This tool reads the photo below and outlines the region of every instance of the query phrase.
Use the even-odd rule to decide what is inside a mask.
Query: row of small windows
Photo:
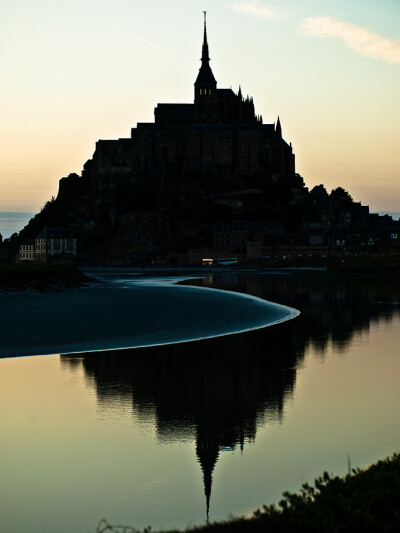
[[[200,95],[208,95],[206,94],[211,95],[212,93],[212,89],[200,89],[199,92]]]
[[[34,259],[34,257],[45,254],[47,252],[44,250],[36,250],[26,251],[20,250],[20,254],[19,252],[20,259]],[[76,250],[75,248],[71,246],[72,247],[59,248],[61,247],[56,247],[47,251],[48,254],[52,255],[55,253],[69,253],[76,254]]]

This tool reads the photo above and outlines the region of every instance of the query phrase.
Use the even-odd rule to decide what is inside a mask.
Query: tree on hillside
[[[330,198],[342,200],[346,202],[350,203],[354,202],[352,197],[345,189],[341,187],[337,187],[337,188],[332,190],[330,194]]]

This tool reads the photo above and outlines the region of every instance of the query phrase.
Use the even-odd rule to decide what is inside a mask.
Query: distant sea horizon
[[[32,212],[11,211],[7,211],[3,212],[0,211],[0,233],[5,240],[15,233],[19,233],[28,223],[30,219],[34,217],[36,213]],[[393,219],[396,220],[400,219],[400,212],[378,211],[369,211],[372,213],[377,213],[380,215],[387,215],[392,216]]]
[[[371,214],[379,213],[377,214],[381,215],[386,215],[392,216],[393,219],[396,220],[400,219],[400,212],[380,212],[370,211]]]
[[[36,213],[30,212],[11,211],[11,212],[0,212],[0,233],[4,239],[8,238],[15,233],[19,233],[28,223],[30,219],[34,217]]]

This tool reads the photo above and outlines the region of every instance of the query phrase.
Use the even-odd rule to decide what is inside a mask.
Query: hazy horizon
[[[0,233],[4,239],[9,238],[12,234],[20,232],[23,228],[35,214],[30,212],[6,211],[0,211]]]

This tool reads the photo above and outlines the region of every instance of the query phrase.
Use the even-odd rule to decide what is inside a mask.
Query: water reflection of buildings
[[[95,385],[98,403],[109,406],[114,412],[117,405],[131,401],[133,411],[142,419],[155,420],[157,433],[160,440],[166,442],[192,439],[196,441],[196,454],[202,470],[208,517],[212,480],[212,474],[221,450],[239,448],[244,449],[245,444],[255,440],[257,427],[269,422],[282,420],[285,400],[292,395],[295,379],[296,358],[291,350],[281,350],[268,339],[255,334],[250,336],[242,335],[161,347],[111,352],[89,353],[77,356],[61,355],[62,365],[76,365],[77,357],[83,366],[86,378],[91,380]]]
[[[310,344],[323,355],[328,344],[332,342],[336,349],[343,349],[355,334],[368,331],[371,323],[381,320],[390,321],[399,309],[399,281],[393,280],[364,278],[355,276],[327,276],[320,272],[310,274],[300,273],[273,275],[229,274],[202,278],[197,284],[225,289],[233,289],[296,308],[301,311],[300,317],[287,325],[290,331],[290,335],[295,336],[302,352]]]
[[[130,413],[136,413],[141,419],[154,421],[159,439],[165,442],[192,439],[196,441],[196,454],[202,470],[208,515],[212,483],[212,475],[221,450],[240,448],[255,440],[258,426],[272,421],[279,422],[283,418],[285,401],[291,396],[295,385],[296,371],[310,345],[324,355],[329,342],[344,348],[356,332],[368,330],[370,321],[389,320],[398,309],[393,300],[393,284],[364,282],[360,280],[332,279],[298,276],[250,276],[235,275],[201,280],[204,284],[243,291],[300,309],[303,313],[294,320],[273,327],[244,334],[196,342],[161,347],[111,352],[90,353],[78,356],[61,356],[62,364],[72,367],[80,360],[88,380],[94,384],[99,404],[120,410],[122,417],[130,403]]]

